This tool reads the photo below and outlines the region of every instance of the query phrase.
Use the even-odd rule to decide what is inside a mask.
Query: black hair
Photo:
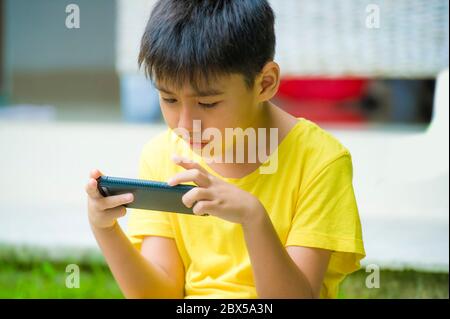
[[[144,66],[147,77],[154,81],[167,82],[179,87],[189,82],[195,89],[206,84],[218,76],[235,73],[242,74],[248,87],[252,87],[256,76],[267,62],[274,59],[275,49],[274,14],[267,0],[159,0],[155,5],[147,24],[141,42],[141,46],[138,61],[139,67]]]

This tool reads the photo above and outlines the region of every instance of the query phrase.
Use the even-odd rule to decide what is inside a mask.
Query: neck
[[[258,112],[254,115],[253,120],[249,126],[256,129],[260,128],[264,128],[269,129],[271,125],[272,121],[272,117],[273,109],[272,111],[273,106],[270,102],[267,101],[262,103],[261,104],[256,111]]]

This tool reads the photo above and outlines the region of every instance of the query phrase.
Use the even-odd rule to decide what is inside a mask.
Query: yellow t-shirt
[[[352,164],[350,152],[331,135],[309,120],[301,118],[277,147],[278,169],[272,174],[261,174],[259,168],[241,179],[223,178],[207,166],[200,156],[192,153],[188,146],[169,129],[146,144],[141,155],[139,178],[164,181],[184,169],[174,164],[169,157],[175,152],[181,155],[190,155],[212,174],[256,196],[264,206],[284,246],[300,246],[321,248],[333,251],[321,290],[321,298],[336,298],[339,284],[346,275],[359,269],[361,260],[365,255],[360,220],[352,183]],[[133,209],[129,214],[128,235],[132,243],[139,249],[144,236],[158,236],[174,238],[185,268],[185,298],[257,298],[251,265],[245,243],[241,225],[229,222],[213,216],[198,216]],[[265,163],[273,159],[274,151]]]

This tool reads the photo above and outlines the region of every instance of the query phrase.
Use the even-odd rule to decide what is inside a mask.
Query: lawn
[[[45,251],[33,249],[14,248],[0,246],[0,298],[123,298],[121,293],[102,257],[97,253],[82,254],[75,257],[56,258],[52,257]],[[449,298],[449,273],[424,272],[409,270],[396,271],[392,270],[381,270],[380,279],[380,288],[367,289],[365,285],[367,273],[361,270],[346,278],[341,286],[339,298]],[[80,270],[80,288],[66,288],[66,277],[71,274],[66,272],[66,266],[73,263],[78,265]]]

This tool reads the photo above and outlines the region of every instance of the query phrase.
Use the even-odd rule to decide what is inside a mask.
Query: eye
[[[176,99],[164,98],[162,99],[167,103],[172,104],[177,102],[177,101]]]
[[[199,105],[204,108],[211,108],[217,105],[218,103],[219,102],[211,103],[200,103],[199,101]]]

